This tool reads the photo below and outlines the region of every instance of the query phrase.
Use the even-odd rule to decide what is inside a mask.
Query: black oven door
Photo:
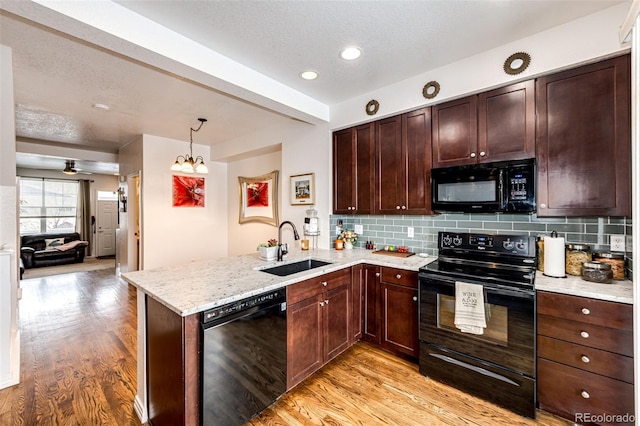
[[[420,273],[419,336],[420,341],[499,366],[530,377],[535,377],[535,292],[531,290],[514,289],[505,287],[484,285],[485,314],[487,321],[487,326],[481,335],[463,333],[454,325],[455,311],[455,279],[451,278]],[[464,281],[476,284],[484,284],[480,281]]]
[[[432,210],[436,211],[463,212],[494,212],[505,211],[505,188],[503,182],[503,169],[495,167],[475,166],[459,166],[432,170]]]

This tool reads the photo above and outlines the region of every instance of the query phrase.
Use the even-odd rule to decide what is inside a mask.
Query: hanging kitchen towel
[[[483,286],[481,285],[455,281],[456,290],[455,299],[455,315],[454,324],[461,332],[475,334],[483,334],[486,323],[484,301]]]

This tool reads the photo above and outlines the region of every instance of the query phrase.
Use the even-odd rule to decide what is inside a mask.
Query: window
[[[20,234],[76,232],[76,215],[79,185],[77,181],[41,179],[27,178],[20,178]]]

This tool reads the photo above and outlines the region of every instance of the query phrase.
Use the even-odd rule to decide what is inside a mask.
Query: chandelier
[[[171,167],[171,171],[180,171],[186,173],[197,173],[204,174],[208,173],[208,168],[204,163],[203,156],[197,156],[194,160],[192,151],[193,139],[193,132],[198,132],[207,119],[203,118],[197,118],[200,123],[198,129],[190,128],[190,153],[183,155],[178,155],[175,162]]]

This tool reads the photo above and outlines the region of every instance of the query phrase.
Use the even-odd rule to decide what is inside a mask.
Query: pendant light
[[[194,160],[192,151],[193,139],[193,132],[198,132],[207,120],[204,118],[197,118],[200,123],[198,129],[190,128],[190,150],[189,154],[184,155],[178,155],[175,162],[171,167],[171,171],[179,171],[185,173],[192,173],[207,174],[209,170],[205,164],[202,156],[197,156]]]

